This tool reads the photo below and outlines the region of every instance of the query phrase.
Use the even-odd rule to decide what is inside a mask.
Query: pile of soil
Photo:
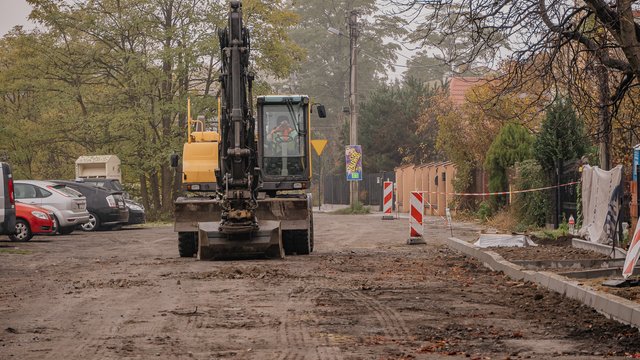
[[[539,246],[519,247],[496,247],[489,249],[497,253],[507,260],[511,261],[516,260],[579,260],[602,259],[608,259],[609,257],[603,254],[594,251],[575,248],[572,245],[571,237],[563,236],[556,239],[544,238],[539,238],[535,236],[530,236],[531,240]]]
[[[640,303],[640,286],[628,287],[616,288],[602,285],[603,281],[610,280],[607,278],[600,278],[596,279],[592,279],[585,281],[585,285],[587,285],[598,291],[605,292],[623,298]]]

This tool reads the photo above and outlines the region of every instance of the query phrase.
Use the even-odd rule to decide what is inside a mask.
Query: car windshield
[[[83,197],[83,195],[79,192],[64,185],[55,185],[49,187],[55,190],[68,196],[75,197]]]

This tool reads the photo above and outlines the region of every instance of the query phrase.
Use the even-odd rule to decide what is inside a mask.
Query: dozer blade
[[[259,230],[242,233],[232,234],[226,234],[219,231],[220,226],[220,222],[202,222],[198,224],[199,229],[198,244],[198,260],[216,260],[240,258],[269,257],[267,258],[284,258],[284,249],[282,243],[281,229],[279,221],[259,221]]]

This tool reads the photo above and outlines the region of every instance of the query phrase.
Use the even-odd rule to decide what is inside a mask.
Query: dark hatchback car
[[[134,201],[129,199],[125,199],[126,205],[129,211],[129,220],[126,225],[143,224],[146,222],[144,206]]]
[[[129,211],[125,203],[123,193],[118,191],[113,191],[88,184],[80,183],[72,181],[56,180],[53,182],[65,185],[83,194],[87,200],[87,209],[90,214],[90,221],[80,227],[86,231],[91,231],[116,227],[127,223],[129,219]]]
[[[114,191],[122,192],[125,198],[126,205],[129,211],[129,220],[126,225],[142,224],[146,222],[145,211],[144,206],[130,199],[119,181],[115,179],[93,178],[84,178],[75,180],[78,183],[87,184]]]

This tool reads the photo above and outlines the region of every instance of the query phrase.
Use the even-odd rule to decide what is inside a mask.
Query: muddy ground
[[[498,247],[489,249],[499,254],[507,260],[575,260],[598,259],[609,259],[609,256],[594,251],[576,248],[572,247],[571,241],[571,237],[559,237],[558,239],[542,238],[538,238],[532,235],[531,239],[538,246],[516,247]]]
[[[405,246],[409,220],[381,221],[379,216],[344,216],[316,214],[316,252],[309,256],[291,256],[284,260],[256,260],[209,262],[178,258],[175,234],[170,227],[151,228],[38,238],[15,249],[11,242],[0,242],[0,359],[435,359],[518,359],[576,359],[629,356],[640,352],[640,337],[637,330],[604,318],[591,309],[530,284],[512,281],[443,246],[441,240],[450,235],[439,220],[427,225],[427,246]],[[455,235],[469,240],[476,236],[473,226],[456,224]]]

